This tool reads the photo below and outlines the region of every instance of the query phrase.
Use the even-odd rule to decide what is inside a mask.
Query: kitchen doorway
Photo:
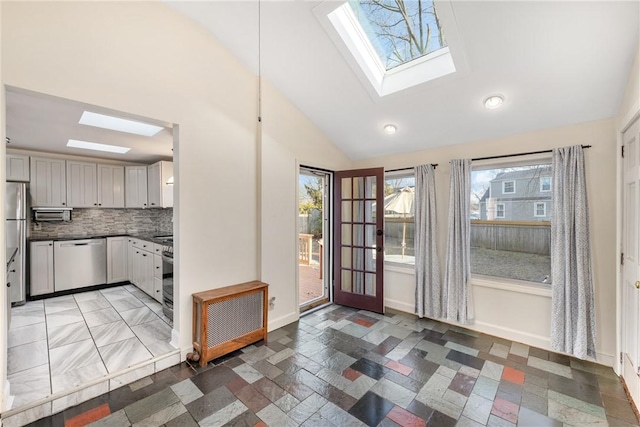
[[[179,279],[173,280],[174,253],[178,272],[178,236],[174,236],[174,221],[177,217],[179,177],[177,167],[178,125],[18,88],[5,87],[7,145],[3,148],[7,161],[6,177],[10,185],[24,187],[26,196],[18,205],[25,208],[26,237],[14,247],[22,246],[27,259],[22,272],[24,287],[14,298],[10,319],[3,319],[1,333],[6,335],[5,362],[8,384],[3,384],[8,405],[3,408],[3,417],[18,416],[27,407],[51,402],[52,411],[57,412],[181,362],[177,347],[179,324]],[[127,148],[131,151],[98,151],[107,142],[111,148]],[[126,124],[141,132],[140,124],[151,134],[133,132]],[[123,129],[111,127],[113,123],[125,125]],[[4,196],[5,209],[10,198]],[[3,229],[6,236],[9,223]],[[77,274],[81,264],[83,274]]]
[[[330,253],[332,245],[331,208],[331,192],[333,176],[331,172],[301,165],[299,173],[298,191],[299,195],[298,240],[298,275],[299,305],[301,313],[330,302],[332,298],[330,294],[331,272],[331,258]]]

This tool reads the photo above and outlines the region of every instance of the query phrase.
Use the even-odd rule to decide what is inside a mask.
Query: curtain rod
[[[412,170],[416,167],[409,167],[405,168],[401,168],[397,169],[385,170],[385,174],[387,172],[392,172],[410,170]],[[431,164],[431,166],[435,169],[437,168],[438,164]]]
[[[540,150],[542,151],[527,152],[511,154],[503,155],[491,156],[479,158],[474,158],[470,160],[475,161],[497,159],[511,157],[523,156],[528,155],[548,153],[552,153],[554,151],[552,150]],[[584,149],[591,148],[591,145],[582,145],[583,150]]]

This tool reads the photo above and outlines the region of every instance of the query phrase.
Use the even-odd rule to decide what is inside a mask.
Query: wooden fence
[[[471,220],[471,247],[517,252],[529,253],[545,255],[550,255],[550,222],[546,221],[534,222],[498,221]]]

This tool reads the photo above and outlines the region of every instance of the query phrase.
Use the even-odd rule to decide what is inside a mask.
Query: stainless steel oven
[[[169,319],[173,320],[173,289],[174,291],[173,282],[173,247],[168,245],[163,247],[162,256],[162,263],[163,281],[162,285],[163,297],[163,312]]]

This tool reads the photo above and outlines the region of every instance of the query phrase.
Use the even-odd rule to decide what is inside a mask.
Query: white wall
[[[300,164],[334,170],[349,169],[352,163],[334,146],[328,143],[325,136],[316,128],[294,107],[289,103],[269,84],[264,84],[262,156],[261,209],[262,248],[262,280],[270,284],[272,289],[277,286],[283,290],[277,298],[274,310],[270,314],[270,328],[274,329],[298,319],[298,297],[297,278],[298,256],[298,189],[297,185],[298,168]],[[279,120],[277,116],[290,118],[286,121]]]
[[[629,121],[629,114],[635,114],[640,107],[640,44],[639,46],[629,74],[622,102],[618,111],[618,127],[621,127],[629,123],[622,123],[625,121]]]
[[[261,149],[257,132],[257,79],[204,30],[159,2],[2,2],[2,80],[4,84],[114,109],[179,125],[180,137],[173,159],[177,163],[175,225],[179,317],[175,325],[180,334],[180,345],[185,351],[191,344],[191,293],[260,278],[271,283],[270,294],[277,297],[276,308],[269,316],[280,321],[297,319],[295,276],[290,271],[296,263],[295,185],[297,159],[313,159],[318,154],[322,166],[333,168],[348,164],[346,158],[285,99],[272,89],[265,90],[265,150]],[[265,202],[259,212],[261,199]]]
[[[9,389],[7,379],[7,335],[2,332],[7,321],[6,314],[4,309],[0,309],[3,314],[0,317],[0,344],[0,412],[2,412],[12,403],[7,401],[9,394]],[[4,87],[0,87],[0,139],[4,142],[6,129],[5,114],[5,92]],[[0,183],[5,182],[6,178],[6,154],[4,149],[0,149]],[[0,244],[0,260],[2,260],[0,267],[0,277],[6,278],[6,271],[5,256],[6,248],[4,244]],[[0,213],[0,242],[5,242],[5,212],[3,208]],[[0,308],[6,307],[8,295],[8,290],[3,286],[0,292]],[[5,194],[6,189],[4,185],[0,185],[0,205],[4,206]],[[0,46],[2,46],[2,37],[3,27],[2,20],[3,16],[2,9],[0,6]],[[2,80],[2,58],[0,55],[0,83]]]
[[[367,167],[384,165],[386,169],[402,168],[424,163],[438,163],[436,174],[437,207],[439,230],[439,248],[444,269],[449,179],[449,160],[459,158],[469,158],[543,150],[577,144],[593,145],[585,151],[589,197],[596,308],[597,336],[596,347],[600,362],[611,365],[616,351],[615,278],[616,273],[615,250],[616,223],[613,213],[616,202],[616,150],[615,120],[611,119],[507,137],[357,162],[355,167]],[[476,323],[470,328],[549,349],[550,323],[550,292],[529,286],[522,287],[523,292],[515,293],[502,283],[491,283],[474,279],[472,283],[476,312]],[[388,307],[414,312],[414,272],[386,267],[385,272],[385,300]]]

